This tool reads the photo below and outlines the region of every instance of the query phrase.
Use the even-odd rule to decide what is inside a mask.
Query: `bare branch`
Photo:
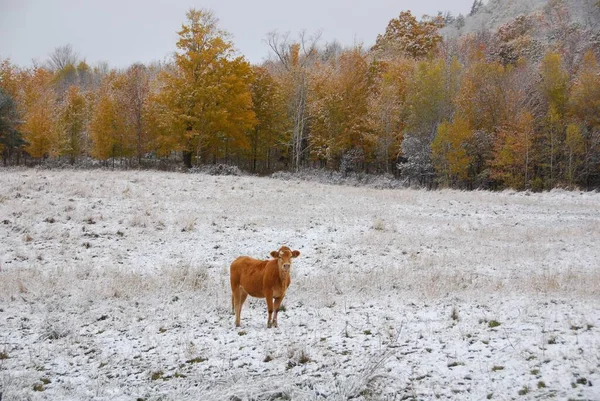
[[[267,43],[268,45],[274,53],[285,68],[289,70],[289,32],[281,35],[276,31],[272,31],[267,34]]]
[[[66,66],[71,65],[75,66],[79,60],[79,54],[74,51],[71,44],[66,44],[68,45],[58,47],[50,54],[48,62],[47,62],[50,69],[54,71],[58,71],[64,69]]]

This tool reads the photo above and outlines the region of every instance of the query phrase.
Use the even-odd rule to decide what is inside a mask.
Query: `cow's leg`
[[[278,327],[277,320],[278,312],[283,299],[283,297],[279,297],[281,298],[275,298],[274,307],[274,315],[272,325],[273,323],[273,327]]]
[[[265,291],[267,305],[268,315],[267,327],[270,328],[272,327],[272,317],[274,308],[273,301],[273,294],[272,290],[270,291]]]
[[[236,326],[239,326],[239,314],[238,310],[239,300],[239,288],[233,288],[233,285],[232,288],[232,304],[233,312],[235,315],[235,322]]]
[[[240,287],[236,292],[235,312],[236,316],[236,322],[235,320],[236,327],[240,327],[241,323],[240,321],[241,319],[241,313],[242,307],[248,295],[244,289]]]
[[[236,309],[235,304],[236,306],[235,299],[235,291],[232,290],[231,303],[232,301],[232,314],[234,314],[236,313]]]

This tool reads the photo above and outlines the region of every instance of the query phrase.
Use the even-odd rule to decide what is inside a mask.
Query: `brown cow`
[[[266,298],[268,313],[267,328],[277,327],[277,316],[280,305],[291,282],[290,273],[293,258],[299,257],[300,251],[293,250],[283,245],[279,250],[269,253],[274,258],[270,260],[259,260],[246,256],[237,257],[230,266],[230,277],[232,292],[232,306],[236,317],[235,321],[236,327],[240,326],[241,309],[248,295],[259,298]]]

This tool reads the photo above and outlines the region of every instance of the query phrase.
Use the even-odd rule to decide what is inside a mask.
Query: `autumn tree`
[[[406,104],[409,110],[402,148],[402,156],[407,160],[401,165],[403,175],[410,180],[415,179],[422,185],[431,185],[435,173],[431,158],[431,144],[437,133],[438,125],[445,121],[451,120],[454,107],[452,100],[458,89],[461,66],[456,60],[446,61],[442,59],[432,59],[418,63],[410,83]]]
[[[505,65],[498,61],[487,60],[482,51],[473,51],[468,60],[468,65],[462,77],[460,88],[454,100],[457,114],[468,121],[474,134],[468,147],[469,153],[472,157],[470,178],[475,186],[484,187],[491,184],[491,178],[506,182],[510,181],[505,175],[514,172],[512,159],[505,157],[499,159],[498,155],[512,154],[514,142],[512,137],[523,134],[522,127],[523,115],[529,113],[528,94],[531,90],[531,74],[525,62],[520,62],[517,66]],[[529,127],[527,141],[533,140],[533,133]],[[528,147],[529,160],[533,160],[533,151]],[[508,162],[507,166],[500,166],[502,160]],[[508,148],[502,153],[501,149],[505,144]],[[523,180],[520,176],[514,180]],[[534,165],[530,162],[528,168]],[[532,177],[528,175],[527,180]]]
[[[567,150],[569,157],[569,172],[570,180],[589,187],[600,184],[600,78],[600,69],[597,59],[592,51],[588,51],[585,55],[574,80],[568,101],[568,114],[571,124],[567,131]],[[574,161],[579,163],[574,166]]]
[[[20,100],[24,111],[23,116],[24,121],[21,127],[24,139],[27,143],[25,149],[31,157],[38,158],[53,156],[59,153],[59,139],[57,121],[57,101],[56,94],[53,87],[53,74],[42,68],[36,68],[26,76],[23,87],[22,96]]]
[[[127,133],[124,113],[120,110],[119,103],[116,92],[121,84],[120,79],[115,72],[111,72],[104,80],[98,94],[97,100],[92,113],[90,124],[90,135],[92,142],[91,155],[101,160],[105,160],[112,158],[114,166],[116,158],[130,157],[133,153],[133,141],[126,136]]]
[[[593,20],[594,16],[593,12],[587,14],[585,19],[581,23],[575,21],[570,12],[569,2],[564,0],[548,0],[543,10],[544,29],[545,28],[544,34],[548,37],[552,38],[553,45],[550,51],[560,54],[562,67],[568,71],[573,71],[576,67],[581,55],[582,44],[588,42],[590,46],[595,46],[596,39],[583,30],[581,24],[588,24]],[[586,8],[590,11],[586,1],[581,1],[579,7]],[[591,32],[598,29],[596,27],[589,30]]]
[[[164,84],[164,80],[157,79],[150,81],[148,100],[144,108],[144,120],[146,124],[149,143],[149,147],[158,157],[165,158],[181,150],[179,141],[181,137],[178,125],[179,123],[178,118],[169,109],[167,100],[163,91]]]
[[[565,144],[565,158],[566,178],[571,188],[578,177],[576,175],[580,168],[584,164],[585,150],[585,139],[579,126],[575,124],[569,124],[566,129]]]
[[[306,162],[309,148],[308,131],[309,114],[308,107],[311,70],[317,61],[318,57],[317,45],[320,38],[320,34],[309,37],[305,32],[301,33],[298,41],[290,41],[289,34],[281,35],[276,32],[270,32],[267,37],[267,43],[278,61],[272,64],[272,72],[282,87],[291,128],[291,134],[289,138],[289,146],[291,150],[292,164],[295,171],[299,170],[302,164]]]
[[[506,68],[498,62],[488,62],[481,53],[469,66],[465,71],[455,101],[459,113],[467,119],[474,130],[481,130],[492,133],[506,121],[509,110],[506,101]]]
[[[11,63],[9,59],[0,60],[0,86],[8,96],[10,96],[13,100],[17,99],[19,90],[22,86],[23,81],[26,74],[18,69],[16,66]]]
[[[521,190],[527,188],[532,178],[533,156],[532,152],[534,137],[534,118],[529,112],[523,112],[514,125],[510,123],[502,126],[497,130],[493,153],[493,158],[490,163],[492,168],[492,178],[500,182],[505,186]]]
[[[216,161],[218,157],[228,157],[234,149],[246,149],[248,145],[246,134],[257,122],[252,107],[252,100],[249,88],[252,81],[251,67],[243,57],[234,57],[234,49],[227,33],[217,28],[217,20],[210,11],[191,9],[187,14],[187,22],[178,33],[179,37],[177,44],[179,51],[175,56],[176,69],[162,74],[163,86],[161,100],[171,114],[173,126],[171,132],[177,136],[177,142],[183,153],[184,163],[188,168],[192,166],[193,156],[202,153],[205,161]]]
[[[409,110],[406,104],[409,86],[414,70],[414,63],[408,59],[403,58],[395,60],[376,62],[371,65],[373,81],[369,96],[369,119],[377,139],[377,159],[385,172],[390,172],[396,161],[400,150]]]
[[[461,117],[457,117],[451,122],[444,122],[439,125],[436,136],[432,143],[432,160],[437,173],[440,178],[443,185],[448,186],[454,186],[466,181],[469,175],[469,168],[472,161],[472,157],[468,152],[467,147],[473,136],[473,131],[467,120]]]
[[[285,133],[287,129],[286,125],[288,121],[285,117],[285,106],[281,87],[274,79],[266,68],[262,67],[253,67],[253,80],[251,85],[251,89],[253,108],[258,122],[255,127],[248,132],[248,136],[250,144],[249,155],[251,171],[256,172],[259,168],[259,164],[263,164],[265,170],[268,171],[272,168],[271,161],[274,150],[286,146],[286,142]]]
[[[543,156],[542,166],[546,166],[547,175],[546,180],[549,187],[554,186],[558,179],[562,178],[562,151],[564,146],[566,123],[565,119],[569,87],[569,76],[562,64],[561,54],[549,52],[543,59],[540,68],[540,75],[539,90],[544,106],[542,121],[543,133],[540,137],[540,152]]]
[[[78,87],[73,85],[69,87],[62,105],[59,111],[58,121],[59,137],[59,154],[67,156],[71,165],[75,163],[77,157],[81,155],[83,151],[83,135],[87,122],[87,110],[86,99]]]
[[[355,169],[363,167],[373,153],[376,143],[376,139],[368,125],[369,67],[366,57],[359,47],[342,52],[338,58],[330,60],[328,67],[322,67],[326,72],[319,77],[315,79],[314,98],[310,103],[310,109],[312,117],[311,128],[311,137],[312,155],[328,163],[330,167],[337,168],[346,152],[352,152],[352,160],[346,158],[348,164],[343,167]]]
[[[534,28],[535,17],[521,15],[499,27],[495,35],[495,42],[488,51],[497,60],[504,65],[515,65],[521,60],[525,58],[531,58],[535,56],[535,47],[539,45],[531,36],[531,32]]]
[[[116,95],[120,110],[123,115],[125,127],[124,128],[127,132],[127,137],[133,139],[138,165],[141,164],[143,155],[148,149],[148,145],[149,139],[147,133],[147,127],[144,112],[149,95],[149,79],[145,65],[140,64],[134,64],[120,77],[118,90]]]
[[[81,89],[86,90],[90,90],[95,89],[93,86],[94,83],[93,70],[85,61],[82,61],[77,64],[76,69],[78,80],[77,84]]]
[[[386,54],[404,55],[415,58],[419,58],[427,56],[431,54],[442,40],[442,38],[438,31],[445,24],[442,15],[432,18],[425,16],[422,21],[418,21],[409,11],[402,11],[398,17],[391,20],[388,25],[384,34],[377,37],[373,50]]]

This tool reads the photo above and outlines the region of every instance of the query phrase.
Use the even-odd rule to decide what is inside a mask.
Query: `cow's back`
[[[247,256],[241,256],[233,261],[230,267],[230,277],[232,289],[238,288],[240,285],[251,296],[260,298],[264,298],[263,281],[267,261],[258,260]]]

